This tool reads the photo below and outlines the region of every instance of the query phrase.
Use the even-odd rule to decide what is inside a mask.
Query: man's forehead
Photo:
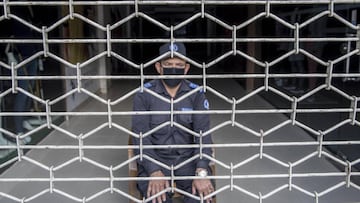
[[[185,63],[186,61],[182,59],[175,57],[173,58],[164,59],[162,62],[165,63]]]

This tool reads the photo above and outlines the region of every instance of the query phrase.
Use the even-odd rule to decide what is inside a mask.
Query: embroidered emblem
[[[205,99],[204,102],[204,108],[208,110],[209,108],[209,103],[207,99]]]

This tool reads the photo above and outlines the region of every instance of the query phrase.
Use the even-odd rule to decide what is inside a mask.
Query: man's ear
[[[161,64],[158,62],[156,62],[155,65],[155,67],[157,71],[160,75],[162,75],[162,71]]]
[[[190,64],[186,63],[184,73],[187,74],[190,68]]]

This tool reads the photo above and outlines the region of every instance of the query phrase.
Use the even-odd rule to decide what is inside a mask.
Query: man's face
[[[164,75],[164,68],[171,68],[184,69],[184,74],[188,74],[187,73],[190,67],[190,65],[185,62],[186,61],[179,58],[169,58],[164,60],[163,60],[160,62],[158,62],[155,64],[157,72],[161,75]]]
[[[186,75],[190,67],[190,65],[186,63],[187,62],[179,58],[169,58],[156,63],[155,65],[157,72],[161,75]],[[172,88],[177,87],[181,83],[182,79],[172,78],[174,79],[163,79],[164,84],[168,87]]]

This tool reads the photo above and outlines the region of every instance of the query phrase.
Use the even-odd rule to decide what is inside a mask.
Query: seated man
[[[174,176],[199,176],[204,178],[181,180],[176,180],[176,187],[191,194],[205,197],[215,190],[211,182],[206,176],[211,173],[209,166],[209,160],[203,157],[190,162],[174,171]],[[150,135],[143,138],[143,145],[174,145],[199,144],[200,138],[174,126],[168,125],[159,129]],[[168,78],[170,79],[157,79],[144,84],[144,87],[149,89],[163,97],[176,100],[199,86],[184,79]],[[175,166],[200,153],[200,148],[163,148],[159,149],[144,149],[143,153],[156,160],[169,166]],[[135,94],[133,109],[135,111],[171,111],[171,104],[156,97],[145,91]],[[208,131],[210,124],[209,115],[205,114],[173,114],[173,121],[197,133]],[[171,114],[158,114],[156,115],[134,115],[132,121],[132,129],[136,134],[145,133],[161,124],[171,120]],[[175,56],[172,58],[166,58],[155,64],[155,68],[160,75],[184,75],[188,73],[190,66],[186,61]],[[202,91],[197,91],[197,92],[174,104],[173,111],[209,110],[209,103]],[[160,166],[147,159],[137,160],[139,177],[160,177],[171,176],[171,171]],[[149,181],[138,181],[137,186],[142,195],[146,198],[157,194],[171,186],[168,180],[151,180]],[[180,43],[166,44],[160,47],[160,55],[168,52],[172,50],[186,56],[186,50],[184,44]],[[163,203],[161,202],[171,203],[171,193],[165,193],[152,200],[152,202]],[[212,139],[209,134],[201,138],[203,144],[212,144]],[[183,200],[187,203],[194,203],[199,201],[185,195]],[[212,152],[211,148],[204,148],[202,152],[210,156]],[[133,140],[134,145],[139,145],[140,140],[134,137]],[[139,150],[135,150],[135,154],[139,154]],[[211,202],[209,197],[206,202]]]

